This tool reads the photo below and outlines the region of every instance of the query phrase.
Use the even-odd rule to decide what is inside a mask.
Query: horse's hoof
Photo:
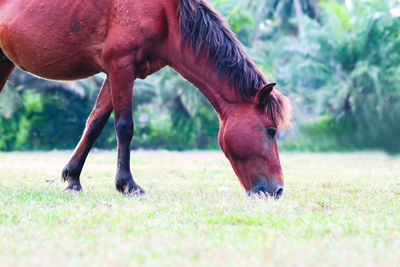
[[[71,184],[73,185],[69,185],[67,188],[66,187],[63,191],[67,193],[79,193],[83,191],[82,186],[79,184]]]
[[[119,178],[121,177],[117,175],[115,184],[117,191],[119,191],[121,194],[129,196],[137,196],[144,195],[145,193],[145,191],[139,186],[138,186],[130,175],[126,178]]]
[[[122,184],[118,183],[116,187],[117,191],[118,191],[122,194],[128,196],[141,196],[145,194],[145,191],[139,186],[134,183],[130,183]]]
[[[128,195],[132,197],[137,197],[144,196],[146,193],[141,187],[137,186],[137,188],[133,190],[131,190],[131,191]]]

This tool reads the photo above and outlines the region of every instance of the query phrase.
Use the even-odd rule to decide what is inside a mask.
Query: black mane
[[[201,52],[206,52],[210,60],[217,69],[219,77],[226,75],[230,78],[231,85],[235,87],[242,97],[246,99],[253,93],[267,83],[261,74],[247,55],[239,41],[231,30],[225,24],[220,15],[215,12],[202,0],[179,0],[180,26],[181,36],[183,45],[189,43],[192,47],[196,56]]]

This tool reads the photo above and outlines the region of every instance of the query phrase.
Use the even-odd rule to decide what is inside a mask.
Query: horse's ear
[[[265,106],[276,83],[270,83],[266,85],[265,85],[259,89],[256,95],[255,100],[257,106]]]

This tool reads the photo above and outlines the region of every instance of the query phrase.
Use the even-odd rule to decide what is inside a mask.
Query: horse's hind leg
[[[75,149],[71,158],[62,171],[62,179],[68,183],[66,191],[79,191],[82,189],[80,181],[80,175],[87,156],[94,142],[98,137],[103,129],[113,109],[112,106],[112,101],[110,83],[108,77],[104,82],[104,83],[96,101],[95,105],[86,123],[85,129],[80,141]]]
[[[1,92],[7,81],[9,77],[13,70],[14,70],[15,66],[5,55],[0,48],[0,92]]]

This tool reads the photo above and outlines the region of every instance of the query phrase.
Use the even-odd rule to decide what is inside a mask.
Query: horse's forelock
[[[289,130],[292,125],[292,110],[290,100],[278,91],[279,90],[274,89],[271,94],[267,102],[265,107],[267,115],[274,120],[279,130]]]

